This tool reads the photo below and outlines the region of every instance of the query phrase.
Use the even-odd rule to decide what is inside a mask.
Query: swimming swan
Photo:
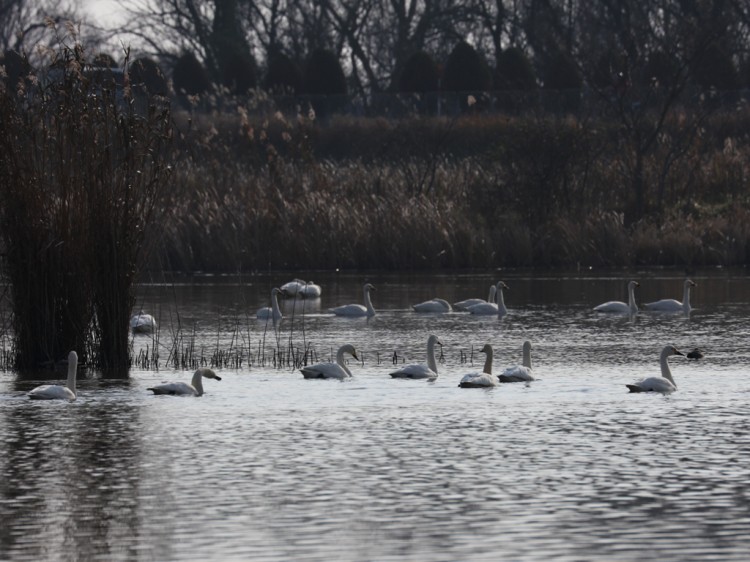
[[[638,310],[635,299],[634,292],[635,288],[641,286],[637,281],[631,280],[628,284],[628,304],[620,301],[609,301],[594,307],[594,311],[598,312],[615,313],[636,314]]]
[[[317,298],[321,296],[322,290],[319,285],[299,279],[295,279],[279,287],[284,297]]]
[[[282,314],[279,307],[278,300],[278,296],[282,291],[278,288],[273,288],[271,292],[271,307],[265,307],[258,310],[256,315],[258,319],[272,319],[276,321],[282,318]]]
[[[206,368],[199,368],[193,375],[191,384],[183,382],[172,382],[160,384],[146,389],[152,391],[156,395],[167,395],[194,396],[201,397],[204,393],[202,378],[206,378],[215,379],[220,381],[221,379],[212,369]]]
[[[151,315],[141,311],[137,314],[133,315],[130,319],[130,328],[135,333],[149,333],[155,331],[157,324],[155,318]]]
[[[506,315],[508,311],[504,301],[503,289],[510,289],[503,281],[499,281],[496,285],[495,297],[498,303],[487,302],[468,307],[468,311],[472,314],[479,315],[497,315],[501,317]]]
[[[438,313],[451,312],[452,309],[450,304],[445,299],[435,298],[434,299],[413,305],[411,306],[415,312]]]
[[[494,284],[489,287],[489,294],[487,300],[479,298],[471,298],[463,300],[453,304],[453,308],[456,310],[466,310],[470,307],[475,305],[489,303],[494,303],[495,299],[496,290],[496,286]]]
[[[677,390],[676,384],[672,376],[668,361],[668,357],[672,355],[684,355],[673,346],[668,345],[663,348],[660,355],[661,377],[649,377],[633,384],[626,384],[627,388],[632,392],[672,392]]]
[[[56,399],[71,400],[76,400],[76,387],[77,365],[78,358],[76,351],[71,351],[68,356],[68,374],[66,386],[56,385],[45,385],[37,386],[28,393],[29,399],[44,400]]]
[[[531,351],[531,344],[529,341],[525,341],[523,345],[523,356],[522,365],[507,368],[498,376],[499,382],[504,383],[523,382],[527,382],[535,380],[532,374]]]
[[[389,374],[393,378],[428,379],[433,379],[437,378],[437,366],[435,358],[435,344],[443,346],[436,335],[432,335],[428,337],[427,348],[427,365],[421,364],[413,364],[407,365]]]
[[[683,312],[687,314],[691,311],[690,298],[690,288],[697,286],[692,280],[688,279],[684,281],[683,301],[681,302],[674,299],[666,299],[644,304],[644,308],[649,311],[672,312]]]
[[[373,307],[370,296],[370,291],[375,291],[375,287],[371,283],[367,283],[363,286],[364,298],[364,306],[359,304],[354,304],[344,305],[330,309],[329,310],[338,316],[360,317],[365,316],[374,316],[376,313]]]
[[[348,353],[355,359],[359,359],[353,346],[349,344],[345,344],[338,349],[336,357],[336,362],[328,362],[320,363],[300,369],[305,379],[344,379],[353,376],[345,363],[344,354]]]
[[[483,372],[481,373],[471,373],[464,375],[458,386],[462,388],[473,388],[492,387],[497,385],[498,381],[496,377],[492,375],[493,349],[490,344],[485,344],[479,352],[486,353],[486,357]]]

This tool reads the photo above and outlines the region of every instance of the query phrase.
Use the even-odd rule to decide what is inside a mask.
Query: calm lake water
[[[591,307],[609,299],[626,300],[626,281],[639,279],[638,303],[665,297],[682,298],[682,275],[654,271],[590,275],[585,272],[391,275],[309,274],[324,289],[321,300],[281,304],[286,315],[277,328],[255,318],[255,309],[268,304],[271,287],[290,280],[292,276],[205,277],[142,286],[140,307],[159,318],[159,370],[135,368],[129,381],[105,380],[90,372],[79,383],[79,399],[73,403],[29,401],[25,392],[42,382],[0,372],[0,560],[216,560],[311,561],[636,560],[747,560],[750,542],[750,288],[744,270],[695,273],[691,316],[641,313],[633,318],[594,314]],[[216,369],[223,381],[205,380],[206,394],[200,398],[153,396],[146,387],[165,380],[190,380],[192,372],[166,366],[172,349],[192,349],[192,358],[209,358],[217,349],[242,365]],[[340,344],[352,343],[361,355],[348,363],[354,378],[343,382],[306,380],[292,366],[273,364],[290,345],[327,360]],[[461,375],[483,368],[482,344],[495,347],[495,371],[520,362],[524,340],[531,340],[536,382],[501,385],[490,390],[457,388]],[[505,318],[413,313],[409,306],[435,296],[451,301],[486,296],[490,285],[501,278],[511,287],[504,296],[511,313]],[[669,359],[679,390],[670,396],[629,394],[624,384],[659,373],[658,355],[664,344],[705,350],[704,360]],[[425,362],[427,336],[434,333],[443,341],[435,382],[390,379],[394,353],[400,362]],[[360,301],[365,280],[376,285],[374,319],[336,318],[325,312],[328,307]],[[154,338],[136,335],[133,347],[153,353]]]

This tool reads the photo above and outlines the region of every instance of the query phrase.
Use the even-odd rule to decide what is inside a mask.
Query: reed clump
[[[168,156],[171,128],[168,104],[136,103],[125,79],[91,67],[82,46],[69,37],[60,37],[60,49],[49,53],[47,68],[20,81],[16,90],[0,89],[0,236],[6,255],[4,268],[11,285],[13,339],[17,368],[31,368],[62,357],[71,349],[76,349],[83,362],[97,366],[107,374],[123,375],[130,364],[128,320],[135,300],[135,282],[157,213],[156,201],[169,176]]]
[[[667,119],[662,136],[635,169],[633,149],[618,122],[605,114],[586,118],[540,114],[516,116],[485,115],[456,118],[408,118],[397,120],[337,117],[320,124],[302,107],[295,116],[239,105],[234,112],[224,110],[178,117],[180,133],[176,187],[164,205],[174,210],[164,232],[161,264],[183,270],[242,271],[303,268],[422,269],[532,266],[735,265],[746,263],[747,232],[735,223],[748,204],[747,178],[750,167],[750,143],[746,137],[720,138],[740,129],[719,112],[704,119],[698,136],[685,128],[684,108]],[[635,185],[640,185],[643,213],[635,214]],[[734,112],[732,118],[750,126],[750,111]]]

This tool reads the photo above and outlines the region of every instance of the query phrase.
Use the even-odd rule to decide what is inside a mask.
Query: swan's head
[[[689,279],[688,279],[684,282],[684,286],[687,287],[696,287],[697,285],[696,283]]]
[[[437,335],[431,335],[428,339],[428,346],[440,345],[442,347],[443,344],[440,341]]]
[[[364,286],[364,290],[367,292],[372,291],[376,291],[375,287],[371,284],[370,283],[366,283]]]
[[[491,345],[489,344],[485,344],[480,351],[482,353],[492,353],[493,349]]]
[[[212,369],[208,368],[201,368],[196,371],[196,375],[197,374],[199,373],[202,377],[210,379],[222,380]]]
[[[531,350],[532,346],[530,341],[525,341],[523,345],[523,351],[524,353],[532,351]]]
[[[674,346],[669,345],[664,347],[662,351],[662,355],[668,357],[668,356],[677,355],[683,356],[685,355]]]
[[[359,358],[353,345],[348,344],[343,346],[342,347],[342,348],[344,352],[349,354],[355,359],[359,360]]]
[[[634,280],[633,280],[629,282],[628,285],[629,290],[631,290],[637,287],[640,287],[640,283]]]
[[[274,287],[271,292],[272,297],[283,293],[283,292],[280,288]]]
[[[498,291],[498,292],[504,289],[508,290],[509,289],[508,285],[503,282],[504,281],[499,281],[496,286],[496,291]]]

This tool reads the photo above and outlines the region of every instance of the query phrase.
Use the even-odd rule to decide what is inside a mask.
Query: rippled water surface
[[[255,309],[268,304],[270,288],[291,277],[199,278],[143,287],[141,307],[159,317],[160,370],[134,369],[128,381],[105,380],[87,371],[75,403],[29,401],[25,394],[48,374],[31,380],[0,372],[0,559],[23,560],[429,560],[745,560],[750,549],[750,322],[750,288],[742,272],[713,272],[697,275],[691,316],[639,313],[635,318],[596,315],[590,308],[604,300],[626,300],[625,284],[630,277],[640,279],[639,302],[681,296],[682,277],[652,272],[602,276],[510,273],[504,274],[508,318],[476,317],[461,313],[415,314],[408,306],[437,295],[451,301],[485,294],[497,275],[368,275],[378,315],[371,319],[334,318],[325,311],[330,306],[360,301],[364,276],[315,274],[324,294],[318,302],[282,303],[286,315],[277,328],[255,319]],[[202,398],[152,396],[146,387],[164,380],[189,380],[192,373],[165,365],[171,349],[192,346],[194,357],[208,358],[218,349],[227,357],[243,357],[241,366],[216,369],[223,381],[206,380]],[[304,380],[298,370],[273,363],[290,344],[326,360],[341,343],[353,343],[361,359],[348,362],[354,376],[345,382]],[[531,340],[536,382],[502,385],[490,390],[457,388],[461,375],[482,369],[481,345],[490,342],[495,349],[495,370],[520,362],[522,341]],[[679,390],[670,396],[628,394],[625,383],[659,373],[658,352],[668,342],[686,351],[700,346],[707,356],[698,362],[676,357],[669,359]],[[398,362],[424,361],[427,336],[436,333],[443,343],[436,382],[391,380],[394,353]],[[151,336],[135,336],[134,348],[154,350]]]

